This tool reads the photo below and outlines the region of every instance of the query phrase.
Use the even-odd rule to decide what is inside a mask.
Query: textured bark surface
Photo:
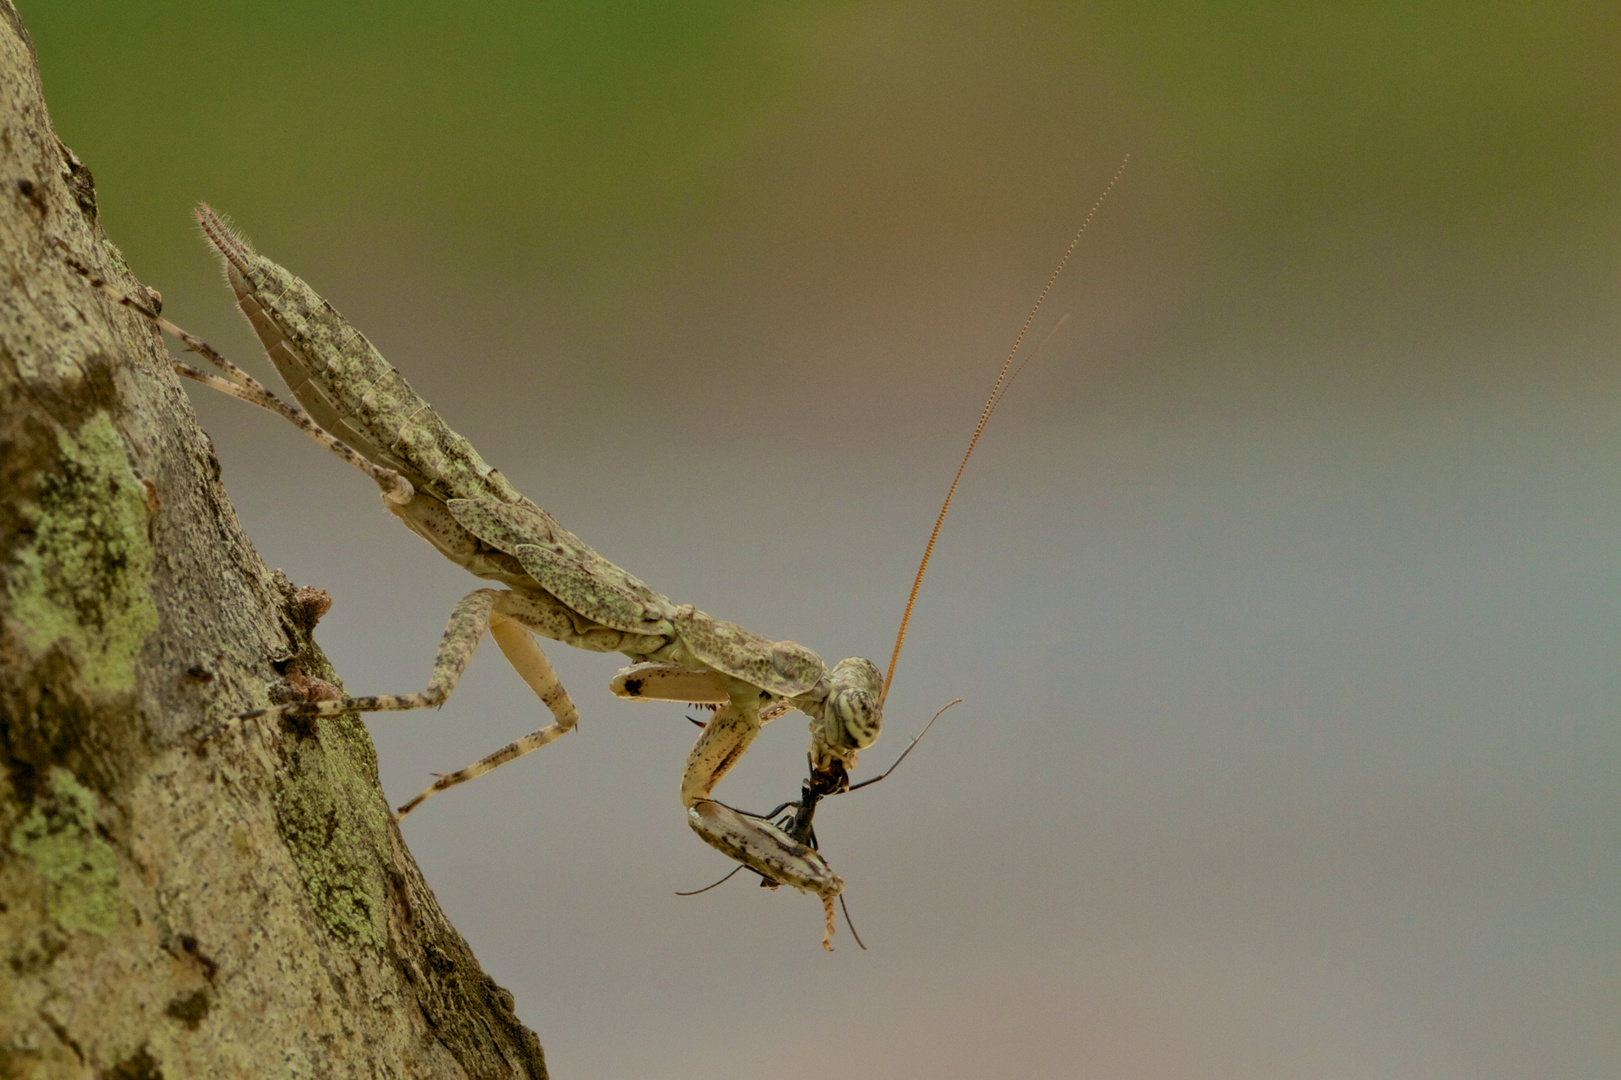
[[[54,238],[133,296],[148,296],[99,227],[91,173],[51,132],[31,44],[12,5],[0,1],[0,588],[0,1077],[436,1076],[546,1076],[540,1045],[446,920],[387,815],[369,737],[355,716],[317,725],[271,722],[219,727],[230,714],[276,699],[330,692],[336,679],[310,637],[325,595],[296,587],[260,562],[219,485],[219,466],[150,326],[86,287],[50,244]]]

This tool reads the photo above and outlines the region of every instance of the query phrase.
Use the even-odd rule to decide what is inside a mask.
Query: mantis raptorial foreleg
[[[720,706],[689,752],[680,793],[691,827],[709,843],[760,874],[766,881],[816,893],[823,901],[825,920],[824,947],[828,947],[834,928],[833,900],[843,892],[843,881],[809,844],[793,838],[767,818],[746,814],[713,799],[713,789],[753,742],[764,724],[790,711],[784,703],[774,703],[761,707],[758,691],[748,684],[710,672],[696,673],[669,664],[645,663],[621,670],[610,685],[616,695],[637,700],[673,701]]]
[[[682,803],[687,809],[689,825],[711,845],[759,872],[764,878],[818,894],[823,901],[825,921],[823,947],[831,949],[830,940],[835,930],[834,898],[842,893],[845,884],[814,849],[791,838],[770,821],[742,813],[711,798],[715,786],[755,740],[762,726],[759,707],[746,692],[737,694],[711,718],[690,752],[682,786]]]

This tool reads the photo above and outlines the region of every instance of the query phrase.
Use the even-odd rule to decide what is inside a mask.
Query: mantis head
[[[874,663],[863,658],[849,658],[838,663],[829,674],[830,688],[820,716],[812,721],[812,769],[819,774],[835,769],[842,773],[846,767],[855,765],[858,752],[877,740],[882,724],[883,679]]]

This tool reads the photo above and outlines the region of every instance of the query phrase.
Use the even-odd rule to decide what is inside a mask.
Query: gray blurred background
[[[1035,339],[1072,315],[1013,388],[970,468],[921,599],[868,775],[952,696],[965,696],[893,779],[821,810],[818,829],[869,949],[822,954],[816,901],[744,882],[681,900],[728,866],[686,829],[675,792],[692,729],[677,706],[622,706],[605,692],[616,658],[551,649],[585,719],[568,740],[425,806],[404,833],[446,909],[542,1039],[557,1077],[1607,1078],[1621,1075],[1621,675],[1621,9],[1612,3],[1204,4],[97,3],[22,2],[58,131],[95,171],[105,226],[175,319],[270,377],[187,213],[205,198],[341,308],[489,460],[593,545],[674,598],[822,653],[886,658],[926,533],[1001,358],[1076,225],[1128,150],[1135,158],[1034,326]],[[475,584],[388,518],[370,484],[276,419],[204,390],[193,396],[240,514],[266,561],[335,596],[318,636],[357,694],[420,688],[451,605]],[[373,719],[385,787],[394,801],[540,723],[540,707],[489,648],[442,712]],[[797,793],[805,726],[794,717],[772,726],[719,793],[759,809]]]

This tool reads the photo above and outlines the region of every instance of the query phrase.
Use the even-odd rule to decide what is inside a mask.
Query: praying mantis
[[[400,711],[439,706],[449,697],[486,633],[550,713],[553,722],[438,780],[397,810],[398,821],[432,796],[543,747],[575,728],[580,714],[534,636],[597,652],[619,652],[634,662],[612,678],[611,692],[626,699],[694,704],[714,709],[686,759],[679,792],[689,825],[704,841],[773,885],[787,885],[820,898],[824,911],[823,948],[830,950],[835,927],[833,903],[846,886],[816,848],[810,820],[820,799],[851,790],[848,771],[880,735],[885,701],[921,582],[967,461],[1008,383],[1011,364],[1040,306],[1126,162],[1122,162],[1048,280],[1003,366],[936,521],[912,587],[886,674],[870,660],[854,656],[829,667],[813,651],[793,641],[773,641],[686,604],[677,604],[598,553],[516,489],[443,421],[357,329],[303,281],[259,253],[204,203],[194,213],[247,319],[298,404],[286,403],[208,344],[106,283],[67,251],[66,259],[91,285],[178,339],[220,371],[218,375],[172,360],[176,373],[280,415],[377,484],[386,509],[452,563],[505,588],[477,588],[456,605],[445,628],[427,685],[421,692],[286,703],[242,712],[239,721],[274,715],[316,718],[351,712]],[[769,722],[795,709],[810,718],[809,777],[800,800],[763,816],[744,813],[714,799],[714,789]],[[792,805],[792,818],[771,820]]]

